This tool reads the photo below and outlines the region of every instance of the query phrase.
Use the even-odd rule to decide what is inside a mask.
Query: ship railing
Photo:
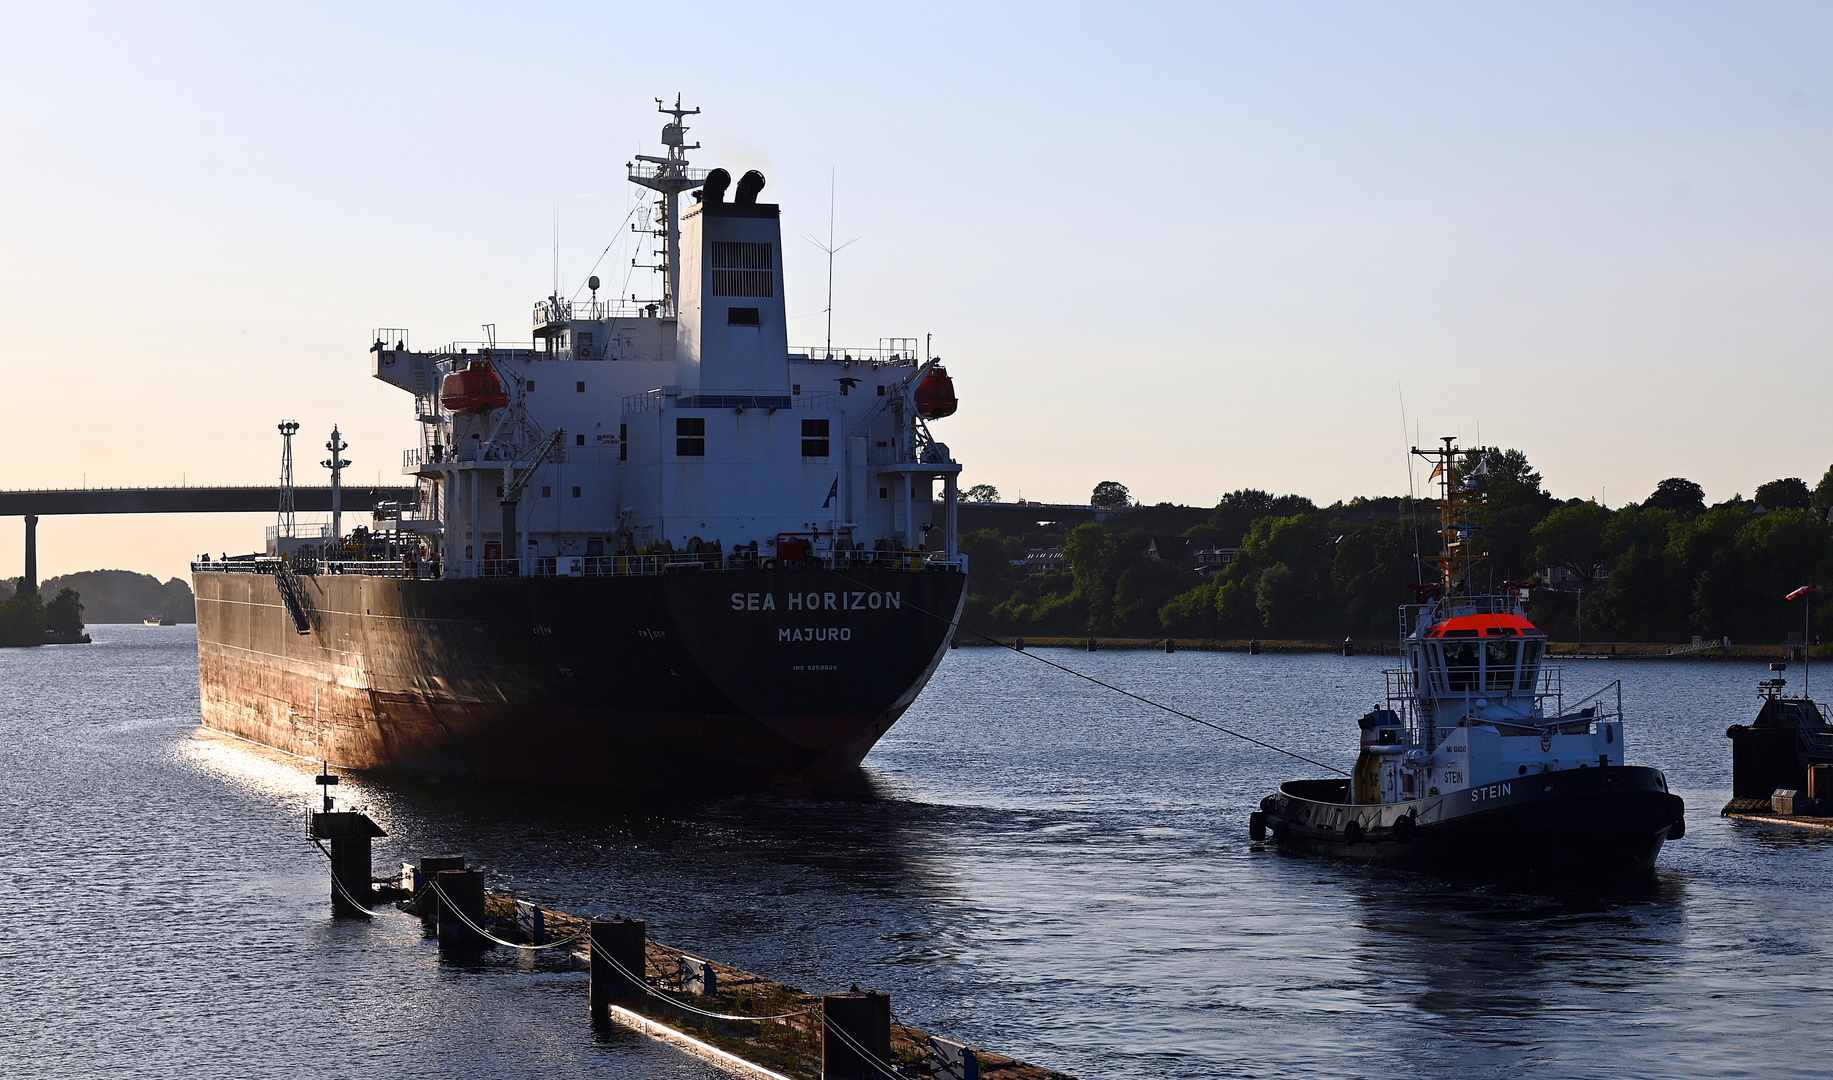
[[[1580,733],[1589,729],[1591,724],[1604,721],[1624,721],[1620,679],[1566,705],[1563,694],[1563,669],[1556,665],[1542,665],[1533,695],[1536,710],[1545,719],[1538,723],[1514,721],[1499,717],[1495,721],[1506,726],[1539,730],[1547,734]],[[1415,672],[1410,667],[1386,670],[1386,705],[1400,715],[1411,740],[1424,745],[1419,704],[1421,693]],[[1434,703],[1441,723],[1476,712],[1477,702],[1511,692],[1474,686],[1451,691],[1428,689],[1423,695]]]
[[[678,393],[672,389],[660,388],[637,394],[623,396],[622,411],[627,414],[654,411],[665,407],[727,409],[761,408],[766,409],[838,409],[842,395],[832,392],[786,395],[719,395]]]
[[[748,551],[723,554],[715,551],[585,556],[546,556],[521,560],[489,559],[478,561],[476,575],[482,577],[585,577],[650,576],[674,573],[758,569],[798,570],[803,569],[886,569],[916,572],[931,570],[963,572],[966,560],[958,556],[951,560],[941,553],[922,550],[895,549],[811,553],[803,558],[778,560],[765,551],[753,556]]]
[[[887,344],[876,347],[809,345],[789,347],[789,359],[806,361],[866,364],[875,366],[892,365],[914,366],[920,363],[916,347],[916,339],[883,339]]]
[[[629,163],[627,167],[629,180],[654,179],[666,175],[683,177],[691,181],[704,181],[711,170],[678,166],[673,166],[651,163]]]
[[[649,308],[657,306],[653,303],[616,299],[591,299],[583,301],[561,300],[540,300],[533,305],[532,324],[537,327],[574,321],[601,321],[618,318],[647,318]]]

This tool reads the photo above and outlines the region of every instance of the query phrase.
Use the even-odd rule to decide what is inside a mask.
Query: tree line
[[[13,594],[0,602],[0,647],[25,646],[82,640],[83,628],[82,615],[83,609],[78,592],[64,587],[48,604],[34,591],[26,591],[23,579],[14,579]]]
[[[1245,489],[1225,495],[1214,508],[1140,506],[1101,522],[1015,533],[986,528],[962,535],[972,572],[964,625],[987,632],[1038,635],[1319,639],[1394,637],[1399,606],[1416,601],[1415,583],[1434,580],[1419,560],[1442,551],[1437,510],[1425,497],[1359,498],[1321,508],[1305,497]],[[1800,478],[1782,478],[1711,506],[1699,485],[1680,477],[1663,481],[1647,498],[1612,510],[1592,500],[1554,498],[1521,451],[1492,449],[1467,455],[1453,472],[1482,501],[1469,512],[1471,546],[1486,559],[1475,572],[1478,587],[1531,586],[1530,614],[1547,633],[1562,639],[1683,642],[1694,636],[1774,643],[1803,628],[1804,607],[1783,597],[1809,582],[1833,582],[1833,468],[1812,488]],[[1027,550],[1062,548],[1062,567],[1034,573],[1014,564]],[[1199,548],[1237,548],[1229,562],[1205,575],[1192,561]],[[1832,629],[1833,604],[1816,605],[1814,635]],[[1147,557],[1156,539],[1172,557]]]

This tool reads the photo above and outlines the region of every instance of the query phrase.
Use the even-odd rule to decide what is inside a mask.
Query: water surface
[[[1561,892],[1485,887],[1256,851],[1246,840],[1245,815],[1276,782],[1315,770],[1119,697],[1009,651],[960,649],[867,762],[865,792],[845,799],[732,798],[627,806],[601,796],[354,778],[340,792],[386,825],[375,864],[456,850],[489,869],[493,886],[583,914],[644,916],[655,937],[815,991],[857,984],[889,991],[900,1019],[1087,1078],[1255,1076],[1822,1076],[1833,1042],[1823,1026],[1833,837],[1719,819],[1729,788],[1728,723],[1749,722],[1763,665],[1709,662],[1568,662],[1568,687],[1624,680],[1630,761],[1660,766],[1689,805],[1689,836],[1664,850],[1656,876],[1631,888]],[[329,920],[323,858],[300,837],[314,770],[306,763],[198,733],[193,629],[105,626],[92,646],[0,652],[0,1001],[0,1056],[11,1074],[345,1075],[395,1067],[426,1075],[701,1077],[709,1068],[655,1044],[586,1028],[583,977],[560,962],[493,955],[469,967],[442,963],[414,920],[387,910],[370,925]],[[1381,694],[1381,658],[1049,651],[1047,657],[1326,762],[1352,763],[1358,716]]]

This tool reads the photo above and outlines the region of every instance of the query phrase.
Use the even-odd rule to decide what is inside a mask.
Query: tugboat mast
[[[684,117],[701,113],[699,108],[683,110],[679,93],[672,109],[661,99],[656,99],[658,111],[674,119],[663,127],[661,139],[667,151],[665,157],[637,154],[636,161],[648,164],[627,163],[629,181],[660,193],[656,223],[664,242],[662,270],[665,276],[665,293],[661,310],[666,317],[677,317],[680,264],[679,196],[681,192],[701,187],[708,170],[690,169],[685,151],[700,149],[700,143],[686,145]]]
[[[1481,557],[1476,555],[1468,534],[1472,528],[1463,523],[1467,506],[1482,503],[1482,497],[1473,490],[1466,491],[1464,484],[1466,475],[1457,465],[1458,450],[1455,446],[1455,437],[1442,437],[1443,448],[1411,448],[1413,454],[1436,463],[1428,482],[1438,481],[1442,490],[1438,505],[1441,515],[1440,532],[1444,550],[1441,554],[1424,556],[1422,560],[1438,567],[1442,594],[1448,598],[1465,581]],[[1485,469],[1480,460],[1473,475],[1482,475]]]

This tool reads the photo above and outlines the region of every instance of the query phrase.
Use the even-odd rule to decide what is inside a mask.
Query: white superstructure
[[[884,339],[873,349],[796,349],[787,340],[779,209],[756,200],[765,178],[748,172],[728,198],[729,174],[688,168],[683,111],[676,102],[662,136],[668,154],[631,165],[629,180],[658,192],[655,234],[663,240],[662,299],[649,303],[597,300],[576,303],[555,295],[534,305],[532,343],[513,347],[489,341],[414,352],[404,330],[378,330],[373,348],[373,376],[412,393],[423,437],[406,455],[403,472],[420,478],[420,504],[393,528],[422,535],[426,554],[448,576],[653,572],[668,565],[938,560],[957,561],[954,514],[957,465],[925,421],[954,411],[952,383],[933,359],[920,359],[917,339]],[[677,197],[696,188],[698,201],[680,213]]]

